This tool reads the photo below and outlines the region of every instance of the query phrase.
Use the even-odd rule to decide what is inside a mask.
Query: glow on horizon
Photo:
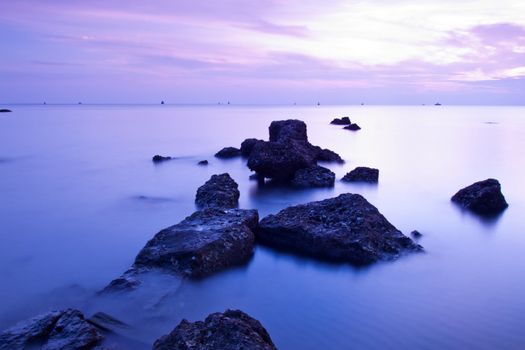
[[[0,92],[1,101],[31,102],[44,100],[67,101],[83,100],[104,102],[135,101],[209,102],[231,100],[243,103],[311,103],[318,100],[328,103],[421,103],[425,102],[517,104],[525,104],[525,2],[516,0],[490,1],[433,1],[381,0],[371,1],[227,0],[219,2],[161,0],[145,2],[111,1],[22,0],[0,3],[0,35],[3,43],[0,72],[3,77]]]

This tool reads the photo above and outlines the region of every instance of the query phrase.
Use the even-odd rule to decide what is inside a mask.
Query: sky
[[[361,1],[339,0],[144,0],[2,0],[0,6],[0,103],[77,103],[157,103],[163,100],[167,103],[213,103],[230,101],[234,104],[359,104],[419,104],[440,102],[444,104],[525,104],[525,1],[521,0],[365,0]]]

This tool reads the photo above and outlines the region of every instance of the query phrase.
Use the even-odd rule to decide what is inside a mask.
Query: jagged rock
[[[54,311],[38,316],[26,321],[22,322],[0,334],[0,350],[21,350],[34,348],[44,350],[87,350],[97,348],[104,338],[102,334],[92,325],[86,320],[80,311],[72,309],[68,309],[60,311]]]
[[[153,350],[171,350],[175,349],[188,350],[277,350],[269,334],[260,322],[241,311],[237,310],[228,310],[223,313],[215,313],[211,314],[203,321],[191,322],[184,320],[169,334],[162,337],[156,341],[153,346]]]
[[[350,125],[351,123],[349,117],[344,117],[340,118],[336,118],[332,120],[330,124],[337,125]]]
[[[217,175],[213,175],[205,184],[198,188],[195,201],[198,207],[203,208],[215,207],[218,208],[234,208],[238,206],[238,200],[240,196],[240,193],[238,189],[238,184],[230,177],[228,173]]]
[[[343,129],[351,130],[352,131],[356,131],[361,129],[361,128],[358,124],[354,123],[353,123],[351,124],[350,124],[344,127]]]
[[[172,157],[168,156],[155,155],[154,157],[153,155],[152,161],[156,163],[159,162],[167,161],[173,159]]]
[[[379,170],[374,168],[362,167],[358,167],[346,174],[340,181],[347,182],[361,182],[376,183],[378,182]]]
[[[245,140],[241,143],[240,151],[242,155],[242,156],[247,157],[250,155],[255,145],[259,142],[264,142],[263,140],[259,140],[254,138],[250,138]]]
[[[328,169],[320,166],[316,166],[311,168],[300,169],[296,172],[292,181],[292,185],[298,187],[333,187],[335,180],[335,174]]]
[[[261,220],[257,234],[257,239],[262,243],[275,248],[321,259],[360,265],[368,264],[381,260],[388,260],[396,258],[406,252],[422,251],[422,247],[416,244],[398,230],[371,204],[364,198],[357,194],[343,194],[337,197],[325,200],[287,208],[274,215],[270,215]]]
[[[204,166],[209,164],[208,160],[202,160],[198,162],[198,165]]]
[[[215,157],[220,158],[232,158],[237,157],[241,155],[241,151],[237,148],[233,147],[225,147],[215,154]]]
[[[273,121],[270,125],[269,130],[270,138],[270,142],[283,142],[291,140],[308,141],[307,134],[307,126],[303,121],[291,119],[289,120]]]
[[[497,179],[488,179],[486,180],[477,182],[458,191],[451,199],[454,202],[466,209],[479,214],[484,215],[498,214],[507,208],[508,206],[504,196],[501,191],[501,186]]]
[[[7,109],[0,109],[0,113],[4,113],[13,112],[11,110]]]

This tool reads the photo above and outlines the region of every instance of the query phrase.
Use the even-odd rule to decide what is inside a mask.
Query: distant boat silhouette
[[[228,100],[227,104],[230,105],[230,102]]]
[[[362,105],[364,105],[363,101],[361,104]]]
[[[83,104],[81,103],[83,102],[78,102],[79,105]]]
[[[42,104],[46,105],[48,103],[45,102]]]
[[[166,103],[163,101],[161,101],[161,105],[164,105]]]
[[[434,104],[436,105],[434,106],[440,106],[442,105],[438,102]]]
[[[320,106],[320,102],[318,102],[317,105]]]

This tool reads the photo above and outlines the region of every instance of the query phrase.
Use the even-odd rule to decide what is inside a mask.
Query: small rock
[[[241,151],[237,148],[233,147],[225,147],[215,154],[215,157],[220,158],[232,158],[237,157],[241,155]]]
[[[248,158],[252,151],[254,146],[259,142],[264,142],[264,141],[253,138],[251,138],[244,140],[241,144],[240,151],[242,155],[243,156]]]
[[[300,169],[296,172],[292,181],[292,185],[296,187],[308,188],[309,187],[333,187],[335,180],[335,174],[328,169],[320,166],[316,166],[311,168]]]
[[[172,159],[172,157],[168,156],[155,155],[154,157],[153,155],[152,161],[156,163],[159,162],[167,161]]]
[[[202,160],[198,162],[198,165],[204,166],[209,164],[208,160]]]
[[[489,179],[480,181],[462,189],[455,194],[451,199],[454,202],[466,209],[481,215],[491,215],[500,213],[508,207],[508,203],[506,201],[504,196],[501,191],[501,186],[498,180],[494,179]]]
[[[156,341],[153,346],[153,350],[175,350],[173,349],[195,350],[277,350],[269,334],[260,322],[241,311],[237,310],[228,310],[223,313],[215,313],[208,315],[204,321],[190,322],[186,320],[182,320],[178,326],[169,334],[162,337]]]
[[[347,182],[361,182],[376,183],[378,182],[379,170],[374,168],[362,167],[358,167],[346,174],[340,181]]]
[[[0,113],[4,113],[13,112],[11,110],[7,109],[0,109]]]
[[[344,117],[340,118],[336,118],[332,120],[330,124],[335,125],[350,125],[351,123],[349,117]]]
[[[238,189],[238,184],[230,177],[228,173],[218,175],[214,175],[203,185],[197,189],[195,202],[199,208],[208,208],[212,207],[221,208],[234,208],[238,206],[238,200],[240,196],[240,193]]]
[[[419,231],[415,230],[411,232],[412,237],[416,238],[417,239],[421,237],[422,237],[422,235]]]
[[[343,129],[354,131],[360,130],[361,128],[358,124],[354,123],[351,124],[346,126]]]

